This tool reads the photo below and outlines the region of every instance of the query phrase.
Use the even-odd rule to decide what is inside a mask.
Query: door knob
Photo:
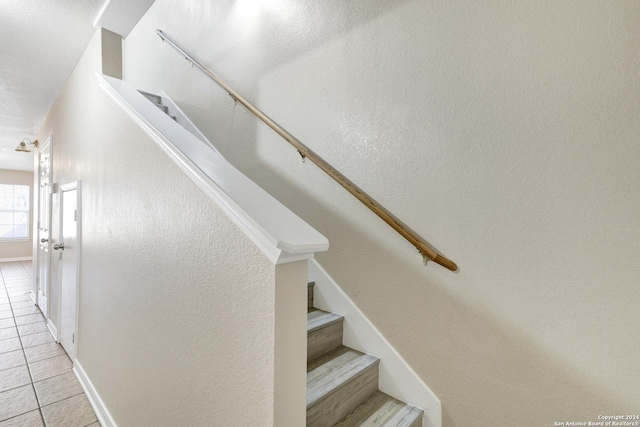
[[[48,239],[47,238],[43,238],[39,241],[42,243],[44,243],[48,242]]]
[[[64,243],[59,243],[61,244],[55,244],[53,247],[54,250],[64,250],[65,246],[64,247]]]

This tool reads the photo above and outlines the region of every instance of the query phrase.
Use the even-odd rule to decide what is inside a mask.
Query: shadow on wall
[[[326,176],[320,183],[305,180],[294,181],[277,167],[267,164],[259,158],[257,143],[260,123],[253,126],[234,126],[234,152],[224,154],[249,177],[329,238],[332,245],[329,252],[316,255],[319,261],[443,402],[443,427],[453,427],[511,425],[550,426],[556,421],[597,421],[599,415],[625,411],[616,396],[538,346],[519,330],[491,315],[468,305],[430,279],[428,272],[416,267],[418,257],[408,259],[370,236],[362,227],[334,206],[354,204],[366,222],[374,215]],[[317,186],[332,186],[337,198],[332,201],[318,201],[313,194]],[[290,155],[283,158],[283,169],[300,161],[285,141],[278,141]],[[382,221],[374,218],[381,233],[392,233]],[[442,268],[431,263],[426,269]],[[466,274],[462,265],[459,274]]]
[[[618,400],[608,391],[542,349],[520,331],[493,316],[470,306],[431,281],[424,270],[417,268],[418,257],[408,259],[372,237],[339,210],[332,209],[312,196],[310,189],[294,183],[277,170],[255,161],[244,173],[259,177],[258,181],[273,195],[328,237],[332,245],[328,253],[316,254],[320,262],[443,402],[443,426],[448,427],[515,425],[548,426],[557,421],[598,421],[598,415],[624,411]],[[345,194],[336,195],[342,204],[359,203]],[[365,218],[373,215],[362,205],[360,214]],[[337,194],[344,191],[336,184],[331,182]],[[443,268],[430,263],[427,269]],[[385,229],[386,225],[379,220],[379,229]]]
[[[419,264],[419,256],[407,258],[393,249],[394,244],[410,246],[368,210],[309,162],[301,168],[308,168],[295,180],[285,171],[300,167],[300,159],[288,144],[275,135],[265,137],[263,125],[238,106],[233,124],[232,147],[222,151],[227,158],[258,184],[330,239],[331,247],[328,252],[317,255],[317,259],[443,402],[443,427],[454,427],[510,425],[551,426],[556,421],[597,421],[599,415],[625,411],[614,395],[540,347],[523,333],[486,311],[482,311],[465,303],[434,281],[428,269],[440,269],[436,264],[430,264],[425,271]],[[261,157],[258,141],[283,154],[278,166],[268,163],[278,156]],[[389,237],[392,245],[386,246],[366,232],[370,220],[376,231]],[[314,193],[322,187],[324,195],[329,191],[336,195],[334,200],[318,200]],[[344,213],[358,211],[366,227]],[[459,274],[465,274],[463,265]]]
[[[556,354],[562,354],[562,348],[553,353],[537,344],[522,331],[479,306],[467,302],[446,284],[463,281],[446,278],[452,273],[444,272],[441,280],[435,264],[422,269],[417,256],[406,258],[405,242],[358,202],[309,164],[302,168],[294,150],[276,136],[265,137],[261,123],[248,121],[246,112],[239,106],[234,116],[210,119],[211,109],[232,105],[224,93],[216,89],[216,99],[200,103],[187,100],[204,98],[198,91],[211,90],[195,70],[170,81],[166,91],[171,95],[173,87],[186,87],[175,100],[190,104],[183,109],[215,144],[218,135],[230,136],[234,147],[218,147],[230,161],[261,186],[329,238],[332,249],[317,256],[319,261],[442,401],[444,427],[454,427],[511,425],[550,426],[556,421],[596,421],[598,415],[625,411],[615,392],[597,383],[588,375],[563,362]],[[260,51],[261,59],[250,62],[242,48],[245,41],[240,40],[230,49],[222,48],[201,59],[204,64],[225,70],[222,77],[235,87],[233,79],[243,83],[237,88],[242,95],[258,94],[259,76],[286,63],[408,2],[344,2],[330,0],[287,19],[287,23],[296,22],[296,27],[279,32],[280,22],[265,9],[261,25],[270,26],[272,38],[260,39],[248,36],[246,42],[260,44],[244,50],[251,52]],[[168,16],[167,32],[180,42],[181,15]],[[243,0],[214,5],[222,15],[232,15]],[[261,155],[262,144],[270,145],[278,154]],[[254,64],[258,69],[237,70],[237,65]],[[203,8],[196,15],[211,12],[204,3],[192,2]],[[174,52],[167,52],[171,62],[182,61]],[[225,21],[214,31],[221,33],[230,22]],[[316,194],[332,195],[331,199],[319,200]],[[209,122],[224,126],[216,130]],[[291,169],[301,172],[295,179]],[[460,276],[467,274],[461,264]],[[347,18],[332,20],[340,14]],[[198,47],[185,45],[187,51]],[[192,52],[200,59],[199,49]],[[380,236],[371,237],[371,229]],[[464,282],[473,284],[473,276]],[[208,39],[215,44],[215,34]],[[348,215],[358,212],[357,219]]]
[[[229,127],[234,120],[228,97],[225,92],[165,44],[154,34],[156,28],[161,28],[196,59],[216,73],[251,102],[256,102],[250,96],[262,77],[308,53],[317,49],[415,0],[401,0],[372,2],[364,0],[349,2],[334,0],[323,2],[300,2],[280,0],[263,1],[253,0],[229,0],[222,2],[191,1],[180,6],[156,2],[153,7],[158,9],[159,22],[148,22],[144,19],[129,38],[128,43],[134,44],[133,50],[142,48],[136,43],[148,43],[160,56],[159,63],[148,61],[137,63],[135,72],[129,73],[125,66],[125,79],[142,89],[153,91],[163,89],[179,104],[186,114],[215,145],[226,156],[225,148],[235,130]],[[255,37],[263,28],[269,28],[269,37]],[[170,73],[177,63],[177,74]]]

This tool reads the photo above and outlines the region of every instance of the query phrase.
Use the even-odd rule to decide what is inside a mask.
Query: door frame
[[[73,356],[69,355],[74,364],[77,356],[79,321],[78,315],[79,311],[80,287],[80,271],[81,249],[81,228],[82,212],[81,181],[78,180],[59,186],[59,192],[60,196],[59,205],[59,222],[60,238],[63,239],[64,233],[63,225],[64,205],[64,193],[69,191],[76,190],[76,269],[75,316],[74,343],[73,341],[74,352]],[[60,342],[60,338],[62,334],[62,322],[63,292],[62,288],[63,284],[62,278],[63,272],[61,262],[58,269],[58,282],[60,285],[60,301],[58,313],[58,326],[57,324],[58,336],[57,341]]]
[[[49,249],[47,259],[42,259],[40,252],[40,241],[41,237],[40,232],[41,225],[43,218],[41,217],[43,204],[41,186],[42,179],[41,170],[41,156],[43,151],[48,148],[50,160],[49,171],[49,188],[47,192],[48,204],[47,222],[46,227],[48,231],[48,238],[50,243],[51,237],[51,231],[53,207],[52,199],[53,189],[53,184],[52,180],[53,176],[53,143],[52,136],[49,136],[42,145],[39,146],[37,152],[37,185],[36,190],[38,193],[37,202],[36,239],[35,245],[36,251],[36,264],[34,293],[33,297],[34,301],[45,314],[48,321],[50,318],[49,305],[49,296],[51,288],[51,250]],[[43,280],[41,276],[41,262],[48,262],[47,275]],[[39,291],[44,288],[44,292]]]

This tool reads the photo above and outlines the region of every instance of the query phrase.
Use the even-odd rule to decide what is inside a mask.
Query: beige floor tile
[[[13,328],[10,328],[0,329],[0,340],[17,337],[18,335],[17,330],[14,326]]]
[[[66,354],[62,346],[55,342],[51,342],[33,347],[25,348],[24,350],[27,360],[30,363]]]
[[[28,286],[32,286],[33,284],[29,277],[27,276],[18,276],[10,278],[5,278],[5,286],[9,286],[10,287],[16,285]]]
[[[13,389],[0,393],[0,421],[23,414],[38,408],[37,400],[31,384]]]
[[[2,422],[0,422],[0,427],[44,427],[41,415],[39,410],[35,410],[22,415],[20,415]]]
[[[32,286],[31,285],[29,280],[21,279],[17,279],[4,283],[8,291],[9,291],[14,288],[19,287],[26,287],[30,288]]]
[[[24,284],[30,285],[32,284],[30,278],[27,276],[19,276],[21,277],[9,278],[5,278],[5,285],[8,289],[9,288],[14,285],[19,284],[26,285]]]
[[[48,328],[45,322],[40,322],[36,323],[28,324],[18,326],[18,331],[21,336],[27,335],[44,332],[48,332]]]
[[[9,297],[11,302],[12,303],[28,301],[32,301],[31,297],[28,295],[19,295],[17,296],[11,296]]]
[[[0,329],[8,328],[10,327],[14,327],[15,325],[14,319],[12,318],[9,318],[5,319],[1,319],[0,322]]]
[[[68,372],[68,373],[60,375],[41,381],[35,382],[36,393],[41,406],[45,406],[65,399],[83,393],[82,387],[73,372]]]
[[[36,314],[41,314],[40,309],[36,306],[32,306],[21,308],[13,308],[14,316],[19,317],[17,316],[22,316]]]
[[[2,340],[0,340],[0,353],[4,353],[12,351],[19,350],[22,348],[21,345],[19,338],[15,337],[17,338],[13,338]]]
[[[26,348],[47,343],[54,341],[53,337],[49,331],[42,332],[28,335],[26,335],[21,337],[23,347]]]
[[[43,360],[37,362],[29,363],[29,367],[34,382],[39,381],[58,375],[72,371],[72,363],[67,354]]]
[[[15,317],[15,321],[17,325],[21,325],[43,321],[45,320],[43,315],[41,314],[32,314],[28,315],[20,316]]]
[[[42,409],[43,414],[47,427],[83,427],[98,420],[88,400],[84,394],[81,394],[44,407]]]
[[[26,288],[26,290],[30,290],[32,286],[31,281],[27,279],[21,278],[17,278],[9,281],[5,281],[7,290],[9,292],[16,289],[17,288],[21,289]]]
[[[8,288],[7,290],[7,294],[10,299],[13,296],[22,296],[30,293],[30,286],[26,285],[20,285],[22,286],[17,286],[12,288]]]
[[[31,286],[28,281],[15,279],[17,280],[14,280],[6,283],[6,289],[7,293],[3,292],[2,295],[7,297],[8,293],[9,293],[17,291],[29,290],[30,286]]]
[[[29,288],[25,283],[21,286],[7,289],[7,294],[10,298],[13,296],[21,296],[29,294],[30,290]]]
[[[14,311],[15,313],[16,309],[17,309],[33,307],[38,307],[32,302],[34,301],[22,301],[24,302],[19,302],[11,303],[12,308]]]
[[[13,305],[14,303],[21,302],[29,302],[29,300],[32,304],[33,302],[28,292],[22,291],[18,291],[20,292],[9,292],[8,295],[11,304]]]
[[[15,388],[29,384],[31,384],[31,379],[26,365],[24,365],[0,371],[0,392],[1,392]]]
[[[2,271],[5,282],[8,282],[18,280],[24,280],[30,277],[24,269],[21,270],[21,266],[17,264],[15,269],[11,267],[8,269],[4,268],[6,264],[2,263],[3,268]]]
[[[0,354],[0,370],[7,369],[18,366],[26,364],[26,361],[22,350],[16,350]]]

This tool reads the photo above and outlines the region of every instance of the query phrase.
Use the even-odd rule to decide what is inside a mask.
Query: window
[[[30,197],[30,189],[28,185],[14,185],[0,184],[0,240],[8,240],[29,239]]]

